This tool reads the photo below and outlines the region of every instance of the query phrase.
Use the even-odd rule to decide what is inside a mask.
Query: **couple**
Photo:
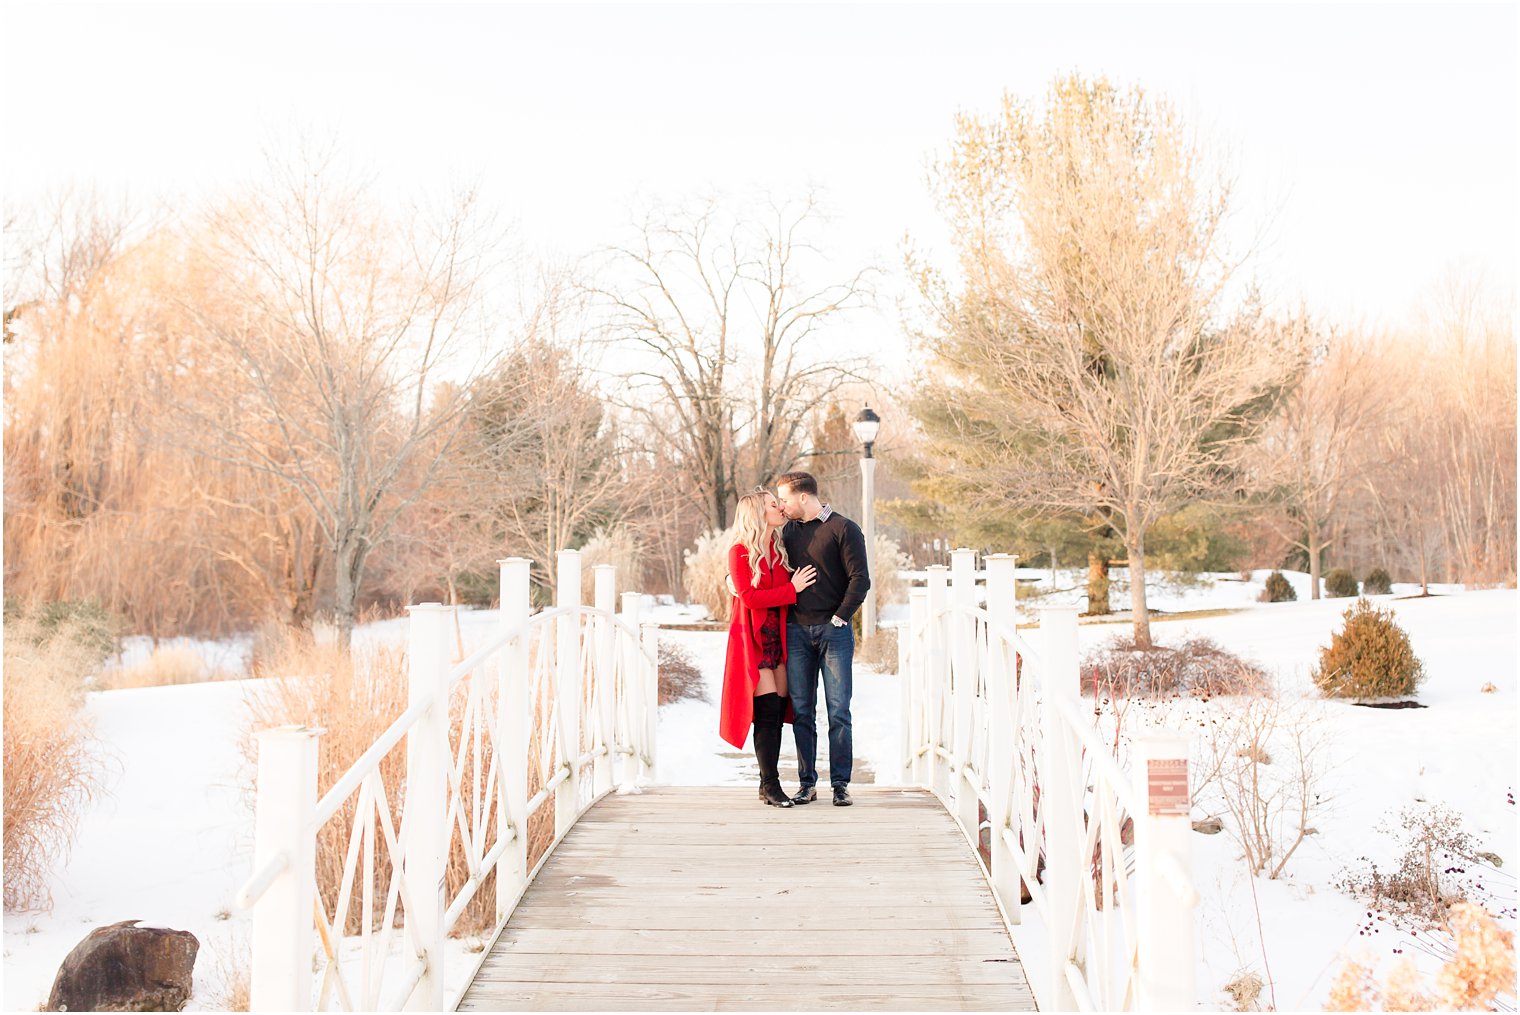
[[[865,540],[860,527],[819,501],[816,479],[807,472],[789,472],[780,477],[775,495],[760,489],[739,499],[735,516],[734,543],[729,552],[729,579],[734,597],[724,676],[719,731],[724,740],[742,750],[752,724],[760,776],[760,800],[783,808],[816,800],[816,710],[818,678],[821,670],[829,723],[830,778],[835,806],[851,805],[852,744],[850,710],[854,635],[849,621],[870,588]],[[790,799],[781,788],[778,767],[783,722],[793,723],[800,791]]]

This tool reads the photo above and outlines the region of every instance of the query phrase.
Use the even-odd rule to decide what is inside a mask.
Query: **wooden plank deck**
[[[629,796],[609,796],[586,813],[547,861],[491,949],[458,1010],[1036,1010],[1023,970],[969,845],[941,806],[926,791],[864,786],[854,792],[855,806],[835,809],[826,799],[787,811],[763,806],[752,788],[664,787]]]

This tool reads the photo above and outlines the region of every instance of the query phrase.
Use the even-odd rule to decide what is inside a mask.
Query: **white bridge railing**
[[[1016,559],[1004,553],[985,557],[985,608],[977,607],[975,552],[963,549],[953,552],[951,567],[929,567],[927,587],[910,592],[910,620],[899,639],[905,775],[910,783],[931,788],[979,852],[984,811],[990,832],[989,881],[1010,924],[1019,922],[1026,897],[1049,933],[1051,956],[1041,1008],[1066,1011],[1192,1010],[1195,1000],[1193,913],[1199,897],[1190,882],[1190,821],[1186,739],[1156,734],[1137,739],[1128,773],[1096,732],[1094,707],[1081,704],[1076,606],[1042,607],[1036,648],[1015,629]]]
[[[653,776],[657,701],[657,628],[639,625],[639,594],[625,592],[617,614],[614,567],[595,567],[595,607],[582,607],[580,553],[569,549],[558,554],[557,605],[530,616],[528,559],[501,560],[501,629],[467,658],[456,659],[453,608],[430,603],[410,608],[409,707],[318,800],[318,729],[284,727],[259,733],[254,873],[239,893],[238,905],[253,908],[250,1005],[257,1010],[444,1010],[444,939],[488,882],[494,889],[494,926],[502,927],[531,879],[529,828],[537,828],[541,860],[589,806],[617,785],[647,781]],[[317,874],[318,839],[344,843],[341,877],[319,889]]]

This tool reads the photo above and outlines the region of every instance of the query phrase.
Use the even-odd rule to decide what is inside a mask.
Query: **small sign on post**
[[[1188,758],[1190,745],[1183,737],[1159,731],[1135,740],[1133,778],[1137,795],[1145,795],[1144,813],[1135,817],[1136,932],[1138,968],[1136,1011],[1192,1011],[1197,1000],[1194,908],[1198,896],[1191,883]]]
[[[1190,812],[1190,801],[1187,762],[1186,758],[1149,758],[1147,762],[1148,811],[1150,816],[1187,816]]]

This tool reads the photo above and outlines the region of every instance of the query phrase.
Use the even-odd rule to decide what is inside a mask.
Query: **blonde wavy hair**
[[[734,528],[734,542],[745,547],[752,566],[752,586],[758,586],[761,579],[761,571],[757,565],[762,559],[777,560],[790,571],[790,565],[780,528],[770,529],[765,520],[766,501],[770,494],[762,488],[756,488],[754,492],[741,496],[736,506]]]

